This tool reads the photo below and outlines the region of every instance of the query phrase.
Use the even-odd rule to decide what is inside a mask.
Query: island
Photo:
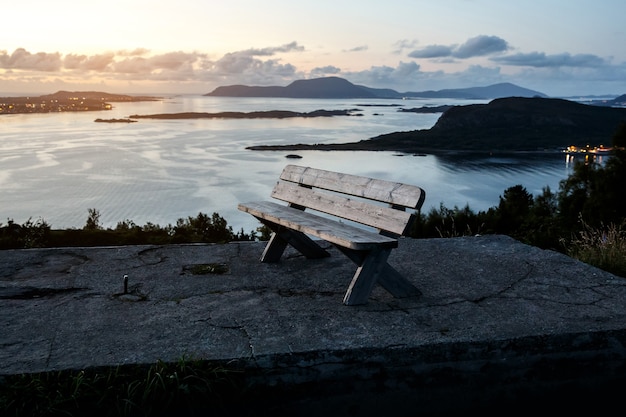
[[[424,106],[417,108],[402,108],[397,111],[401,112],[408,112],[424,114],[438,113],[442,113],[450,109],[453,105],[442,105],[438,106]]]
[[[563,99],[511,97],[493,100],[486,104],[477,104],[453,106],[446,110],[431,129],[427,129],[389,133],[356,142],[327,144],[260,145],[246,147],[250,150],[344,150],[391,151],[407,153],[422,153],[473,152],[562,151],[572,146],[579,148],[602,148],[602,144],[608,144],[621,124],[626,122],[626,108],[596,106],[579,103]]]
[[[130,123],[137,122],[137,120],[134,120],[126,118],[119,119],[115,118],[111,119],[104,119],[98,118],[94,120],[94,122],[99,123]]]
[[[41,113],[62,112],[97,111],[104,111],[113,109],[112,102],[124,102],[157,101],[162,100],[162,97],[144,96],[137,96],[114,94],[92,91],[79,92],[61,91],[52,94],[30,97],[31,96],[19,97],[0,97],[0,115],[5,114]]]
[[[545,94],[509,83],[501,83],[488,86],[434,91],[408,92],[401,92],[388,88],[374,88],[361,85],[356,85],[345,79],[335,76],[297,80],[286,86],[252,86],[240,85],[220,86],[204,96],[225,97],[278,97],[287,98],[364,99],[410,99],[433,98],[474,99],[491,99],[514,96],[521,97],[547,97]]]
[[[302,117],[306,118],[313,117],[352,116],[361,116],[361,114],[355,114],[359,109],[349,109],[345,110],[317,110],[310,112],[299,112],[279,110],[244,112],[218,112],[216,113],[202,112],[166,113],[162,114],[140,115],[132,115],[128,118],[135,119],[188,119],[211,118],[246,119],[265,118],[269,118],[280,119],[296,117]]]

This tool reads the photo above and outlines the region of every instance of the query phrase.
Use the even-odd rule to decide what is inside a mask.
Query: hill
[[[297,80],[285,87],[275,86],[270,86],[266,87],[238,85],[219,87],[212,92],[204,95],[207,96],[244,97],[269,97],[294,98],[377,98],[375,92],[365,88],[357,86],[344,79],[337,77],[327,77],[309,80]]]
[[[626,107],[626,94],[623,94],[613,99],[607,100],[606,99],[602,100],[593,100],[589,102],[589,104],[598,105],[598,106],[621,107]]]
[[[501,152],[506,151],[530,151],[563,149],[571,145],[582,147],[587,145],[596,146],[609,144],[620,123],[626,123],[626,108],[616,108],[587,105],[561,99],[511,97],[494,100],[487,104],[476,104],[464,106],[454,106],[445,111],[433,127],[429,129],[390,133],[357,142],[338,144],[267,146],[257,146],[248,148],[258,150],[283,149],[297,150],[306,149],[335,150],[382,150],[406,152],[473,151]]]
[[[413,93],[409,92],[405,93],[406,97],[435,98],[448,98],[471,99],[491,99],[509,97],[548,97],[540,92],[520,87],[511,83],[500,83],[483,87],[477,87],[454,89],[447,89],[435,91],[425,91]]]
[[[416,98],[445,98],[468,99],[489,99],[516,96],[517,97],[547,97],[542,93],[527,89],[508,83],[504,83],[483,87],[477,87],[458,89],[450,89],[435,91],[411,92],[400,93],[392,89],[374,88],[356,85],[340,77],[325,77],[313,79],[295,81],[287,86],[255,86],[235,85],[218,87],[212,92],[205,94],[205,96],[227,97],[269,97],[292,98],[366,98],[389,99]]]

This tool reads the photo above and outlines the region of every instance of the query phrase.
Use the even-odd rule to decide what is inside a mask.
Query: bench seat
[[[355,250],[373,250],[380,246],[394,248],[398,246],[397,239],[386,236],[328,218],[270,201],[260,201],[239,204],[238,209],[266,221],[318,237],[336,245]]]

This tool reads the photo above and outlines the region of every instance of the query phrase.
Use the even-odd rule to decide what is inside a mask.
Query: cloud
[[[69,54],[63,59],[64,69],[71,70],[76,73],[80,71],[88,71],[120,76],[129,79],[173,79],[177,78],[188,79],[193,73],[196,63],[206,58],[205,54],[189,53],[179,51],[144,57],[146,50],[137,50],[130,52],[124,52],[110,53],[90,56]]]
[[[419,50],[416,50],[409,53],[408,56],[412,58],[433,58],[448,57],[452,56],[454,48],[452,46],[436,45],[430,45],[426,47]]]
[[[605,60],[595,55],[589,54],[581,54],[571,55],[567,53],[549,55],[539,52],[522,53],[506,56],[490,58],[491,60],[505,65],[518,66],[524,66],[540,68],[549,67],[599,67],[606,64]]]
[[[509,49],[508,43],[502,38],[495,36],[480,35],[469,39],[464,43],[460,45],[430,45],[420,49],[414,50],[407,55],[412,58],[452,58],[465,59],[495,54],[504,52]]]
[[[68,54],[64,58],[62,62],[65,69],[75,70],[98,71],[102,72],[108,70],[109,66],[114,62],[115,54],[113,53],[108,53],[106,54],[100,54],[92,56]]]
[[[346,50],[343,51],[345,52],[360,52],[368,50],[368,46],[366,45],[361,45],[363,46],[359,46]]]
[[[154,55],[147,49],[120,50],[92,55],[49,53],[32,53],[22,48],[10,53],[0,50],[0,86],[6,90],[42,92],[46,90],[96,88],[106,91],[138,92],[199,92],[210,91],[220,85],[244,84],[249,85],[286,85],[298,79],[338,76],[357,84],[377,88],[391,88],[401,92],[445,89],[510,82],[551,95],[564,95],[564,91],[611,93],[623,93],[623,81],[626,77],[626,64],[615,65],[593,54],[547,54],[538,52],[503,55],[510,47],[503,39],[493,36],[477,36],[460,45],[430,45],[409,52],[409,61],[400,61],[395,65],[379,65],[356,71],[344,71],[333,65],[319,66],[305,72],[287,60],[287,53],[305,51],[304,47],[295,42],[264,48],[254,48],[227,53],[217,59],[204,53],[176,51]],[[436,59],[439,69],[425,71],[414,58]],[[459,64],[462,59],[487,56],[480,64],[462,68]],[[402,40],[393,45],[400,48],[414,48],[416,41]],[[349,51],[366,50],[367,46],[359,46]],[[444,66],[444,62],[452,62],[449,67]]]
[[[150,50],[145,48],[137,48],[135,49],[130,51],[126,50],[122,50],[116,51],[116,55],[123,56],[141,56],[146,55],[150,53]]]
[[[410,40],[404,39],[398,41],[394,43],[394,50],[391,52],[395,54],[400,54],[406,49],[412,49],[416,48],[419,43],[417,40]]]
[[[10,55],[5,51],[0,51],[0,68],[8,69],[29,70],[51,72],[60,70],[62,66],[61,53],[47,53],[41,52],[33,54],[22,48],[18,48]]]
[[[322,67],[318,67],[314,68],[310,71],[310,75],[312,78],[316,78],[333,75],[339,74],[341,71],[341,69],[335,66],[326,66]]]
[[[251,83],[263,85],[274,85],[283,83],[285,81],[293,81],[297,74],[297,70],[295,66],[291,64],[282,64],[279,60],[273,59],[263,60],[250,56],[247,51],[227,54],[215,62],[204,62],[202,66],[202,70],[199,76],[206,81],[210,81],[231,84],[247,84]]]
[[[400,62],[397,67],[385,66],[374,66],[362,71],[341,73],[341,76],[348,78],[354,83],[375,87],[400,88],[405,88],[410,85],[414,85],[415,80],[419,79],[422,73],[418,64],[412,61],[410,62]]]
[[[250,49],[243,51],[237,52],[238,54],[252,56],[272,56],[278,53],[286,53],[295,51],[299,52],[304,51],[304,47],[299,45],[295,41],[281,46],[275,47],[270,47],[259,49]]]
[[[151,67],[160,69],[175,70],[187,67],[193,65],[198,59],[202,59],[205,55],[194,53],[189,53],[178,51],[153,56],[147,59],[147,61]]]
[[[467,40],[466,42],[454,50],[453,56],[457,58],[468,58],[493,54],[503,52],[509,49],[508,43],[503,39],[496,36],[489,36],[481,35]]]
[[[263,59],[283,53],[304,51],[304,47],[294,41],[280,46],[257,49],[249,49],[226,54],[217,60],[211,60],[203,53],[177,51],[154,55],[147,49],[122,50],[94,55],[70,54],[63,56],[58,52],[33,54],[22,48],[16,50],[11,54],[0,50],[0,69],[19,71],[22,76],[26,76],[26,71],[35,74],[39,72],[54,73],[61,77],[102,77],[114,80],[120,79],[137,80],[167,80],[178,79],[182,81],[194,79],[201,80],[214,80],[233,79],[238,76],[247,79],[279,80],[296,75],[296,68],[292,64],[282,63],[277,59]]]
[[[220,59],[211,65],[210,71],[220,75],[241,74],[258,65],[256,65],[262,61],[255,59],[246,53],[227,53]]]

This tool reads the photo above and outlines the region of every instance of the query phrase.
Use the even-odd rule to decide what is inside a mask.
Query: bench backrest
[[[302,209],[308,208],[376,228],[382,233],[400,236],[407,234],[415,217],[415,213],[405,211],[406,209],[419,210],[424,202],[425,194],[424,190],[416,186],[383,180],[288,164],[281,173],[280,180],[273,189],[272,197],[287,202],[292,206]],[[365,199],[388,204],[388,206],[368,203]],[[359,197],[358,201],[350,196]]]

